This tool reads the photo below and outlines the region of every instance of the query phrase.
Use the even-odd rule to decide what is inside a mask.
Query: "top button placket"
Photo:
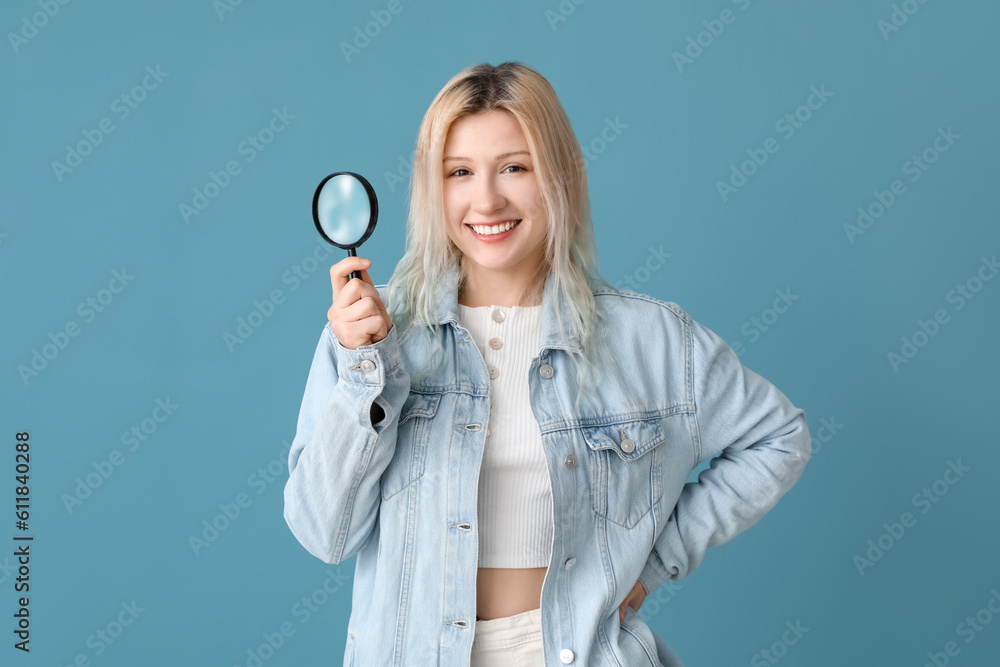
[[[491,319],[496,323],[501,323],[505,321],[507,316],[504,310],[500,308],[495,308],[491,314]],[[491,351],[499,351],[503,346],[503,341],[497,337],[492,337],[489,341],[489,347]],[[488,370],[491,380],[495,380],[500,376],[500,371],[498,367],[488,362]],[[492,433],[492,429],[489,425],[487,431],[487,438],[491,437]],[[492,408],[492,397],[490,404]]]

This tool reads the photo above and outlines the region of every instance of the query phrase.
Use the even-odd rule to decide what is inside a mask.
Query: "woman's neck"
[[[525,295],[523,302],[519,302],[521,298],[521,289],[505,289],[501,286],[493,286],[489,289],[476,289],[466,284],[459,292],[457,300],[459,305],[470,307],[495,306],[509,307],[520,306],[529,306],[542,305],[541,294],[534,297],[530,294]]]
[[[528,279],[517,279],[512,276],[503,276],[495,274],[487,275],[481,272],[471,272],[466,278],[458,293],[457,301],[461,305],[469,307],[494,306],[508,307],[542,305],[542,290],[537,288],[544,284],[546,272],[534,276],[533,290],[528,286]]]

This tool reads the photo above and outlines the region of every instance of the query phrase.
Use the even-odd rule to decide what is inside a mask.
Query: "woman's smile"
[[[470,223],[466,223],[469,228],[481,241],[489,243],[497,242],[509,237],[514,228],[520,223],[520,219],[517,220],[494,223],[476,224]]]

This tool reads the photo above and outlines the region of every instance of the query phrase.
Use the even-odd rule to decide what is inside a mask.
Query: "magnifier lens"
[[[356,245],[367,232],[371,218],[371,207],[368,194],[362,183],[350,174],[338,174],[328,179],[322,187],[316,201],[316,215],[324,233],[335,243],[345,246]]]

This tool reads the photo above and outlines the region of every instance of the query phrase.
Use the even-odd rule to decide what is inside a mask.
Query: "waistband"
[[[472,648],[484,650],[505,649],[541,640],[542,636],[541,617],[541,609],[537,608],[519,614],[495,619],[475,621],[475,633]]]

